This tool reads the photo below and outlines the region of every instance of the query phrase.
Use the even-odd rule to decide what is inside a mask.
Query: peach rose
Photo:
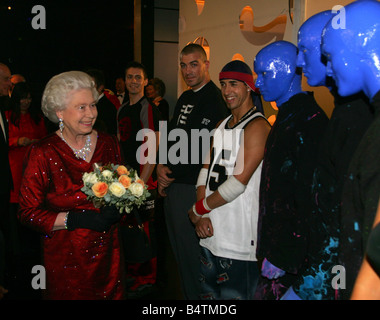
[[[117,171],[116,169],[118,175],[120,176],[123,175],[129,175],[129,171],[128,170],[125,166],[121,165],[119,167],[118,165]]]
[[[145,184],[143,180],[141,179],[137,179],[136,182],[137,183],[142,184],[140,185],[145,186]]]
[[[128,175],[124,175],[124,174],[120,176],[118,180],[125,188],[129,188],[129,185],[130,187],[132,181],[131,180],[131,179]]]
[[[92,187],[92,191],[93,191],[95,196],[98,197],[103,197],[107,194],[108,190],[108,185],[104,182],[96,182]]]

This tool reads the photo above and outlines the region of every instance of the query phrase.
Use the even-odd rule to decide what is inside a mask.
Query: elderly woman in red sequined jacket
[[[122,270],[120,260],[120,247],[118,239],[118,222],[120,215],[115,207],[96,209],[81,190],[83,186],[82,177],[83,173],[92,171],[94,163],[121,163],[120,149],[116,138],[92,129],[97,117],[96,102],[98,95],[91,78],[83,72],[72,71],[57,75],[48,82],[44,91],[42,101],[42,110],[49,120],[59,124],[59,129],[36,143],[30,148],[20,190],[18,219],[23,223],[40,232],[43,236],[43,246],[44,266],[46,270],[46,288],[44,295],[46,299],[121,299],[123,295]]]

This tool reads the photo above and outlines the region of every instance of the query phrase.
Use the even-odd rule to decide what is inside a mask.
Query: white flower
[[[94,184],[98,182],[98,180],[96,174],[93,172],[89,173],[85,172],[87,173],[84,173],[82,179],[85,184],[87,183]]]
[[[114,195],[117,197],[120,197],[125,194],[126,190],[122,184],[118,182],[113,182],[109,187],[109,191]]]
[[[134,196],[139,197],[143,195],[144,189],[143,185],[139,183],[133,182],[129,188],[130,191]]]
[[[106,170],[102,171],[103,178],[104,177],[107,179],[111,179],[113,174],[110,170]]]

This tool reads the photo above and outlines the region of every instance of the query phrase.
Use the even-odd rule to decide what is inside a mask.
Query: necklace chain
[[[61,138],[72,150],[73,151],[75,156],[79,159],[86,160],[87,157],[90,152],[91,154],[91,145],[92,147],[91,140],[91,134],[87,135],[86,141],[84,147],[80,149],[73,148],[65,139],[63,136],[62,132],[60,132]]]
[[[253,107],[244,114],[238,122],[231,127],[230,124],[230,123],[233,118],[231,115],[231,117],[228,121],[227,124],[228,128],[230,128],[234,127],[251,115],[256,109],[256,106]]]

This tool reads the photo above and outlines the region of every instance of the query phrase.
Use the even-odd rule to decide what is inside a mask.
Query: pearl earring
[[[59,129],[61,133],[62,133],[62,132],[64,128],[64,124],[62,119],[60,117],[59,120]]]

